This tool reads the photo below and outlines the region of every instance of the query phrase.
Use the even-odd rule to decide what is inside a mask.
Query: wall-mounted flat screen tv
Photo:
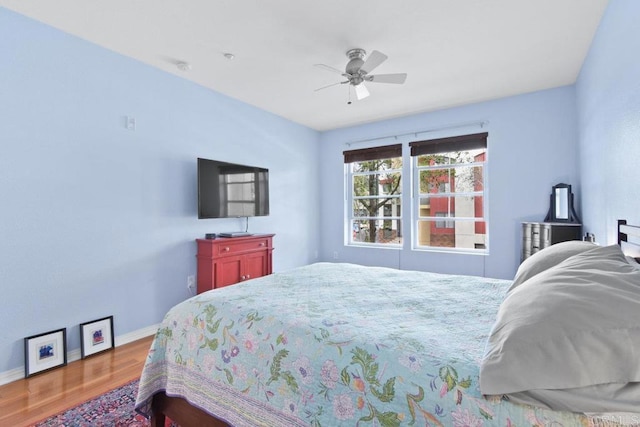
[[[268,169],[207,159],[197,158],[198,195],[198,219],[213,218],[269,216],[269,173]]]

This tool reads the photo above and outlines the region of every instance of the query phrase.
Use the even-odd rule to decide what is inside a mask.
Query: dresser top
[[[199,238],[195,240],[198,242],[207,242],[214,243],[212,242],[231,241],[235,242],[238,241],[249,240],[259,238],[266,238],[275,236],[275,234],[251,234],[249,235],[233,237],[217,237],[214,239],[205,239]]]

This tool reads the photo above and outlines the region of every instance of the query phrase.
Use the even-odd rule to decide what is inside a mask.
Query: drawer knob
[[[246,276],[242,275],[244,276],[241,276],[241,280],[243,281],[246,280]]]
[[[227,252],[231,249],[228,247],[224,247],[223,251],[226,252]]]
[[[264,244],[266,243],[263,242],[259,243],[260,248],[261,247],[264,247],[266,245]]]

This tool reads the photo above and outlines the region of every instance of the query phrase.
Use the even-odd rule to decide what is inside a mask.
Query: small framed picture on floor
[[[24,338],[25,356],[25,377],[29,377],[35,374],[51,369],[67,365],[66,338],[66,328],[60,329],[28,337]]]
[[[114,341],[113,316],[109,316],[107,317],[91,321],[80,324],[81,354],[81,358],[83,359],[91,355],[115,348]]]

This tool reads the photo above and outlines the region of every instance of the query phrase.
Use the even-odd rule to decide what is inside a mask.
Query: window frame
[[[489,161],[488,132],[416,141],[406,141],[396,144],[344,151],[344,245],[352,247],[365,247],[383,249],[409,250],[419,252],[441,252],[476,255],[489,255],[489,190],[488,179]],[[482,160],[470,159],[461,163],[448,163],[432,165],[432,169],[447,169],[454,171],[460,168],[470,169],[464,175],[479,173],[481,178],[479,190],[472,186],[467,188],[457,187],[451,182],[440,183],[436,194],[420,193],[420,172],[426,168],[418,165],[418,157],[423,154],[436,154],[476,150],[480,148],[484,150]],[[352,164],[358,162],[397,158],[402,162],[399,169],[382,170],[383,173],[400,173],[400,194],[387,195],[383,194],[358,196],[354,195],[354,176],[379,173],[381,171],[370,171],[354,173]],[[361,226],[356,227],[357,220],[377,220],[376,226],[382,226],[384,220],[398,221],[395,227],[401,239],[398,243],[355,241],[355,234],[362,230]],[[399,215],[384,216],[384,207],[379,208],[377,216],[369,216],[366,208],[361,209],[363,212],[356,212],[354,200],[361,198],[388,198],[397,197],[394,212]],[[432,227],[436,222],[444,227],[440,228],[453,236],[453,246],[441,246],[420,244],[422,221]],[[447,216],[442,217],[433,212],[428,216],[420,216],[422,198],[429,199],[433,197],[449,198],[447,205]],[[456,197],[473,197],[464,203],[470,203],[470,216],[455,217],[457,213],[466,213],[464,207],[455,203]],[[448,172],[450,180],[459,174]],[[454,247],[458,243],[467,247]],[[455,191],[461,188],[468,191]],[[476,215],[480,208],[481,216]],[[456,229],[456,224],[463,225]],[[476,167],[481,167],[478,173]],[[365,240],[360,234],[360,239]],[[365,216],[357,216],[361,213]]]
[[[401,143],[390,145],[344,151],[345,191],[345,233],[344,240],[346,246],[372,247],[379,248],[400,249],[404,246],[403,220],[404,210],[402,206],[403,202],[403,175],[405,175],[405,162],[402,154],[403,148]],[[373,221],[397,221],[397,228],[401,241],[397,243],[393,243],[358,241],[354,240],[356,221]],[[378,175],[382,173],[387,174],[398,173],[400,177],[399,194],[384,194],[356,196],[354,192],[354,176]],[[384,216],[385,208],[384,205],[378,210],[379,214],[375,216],[366,215],[358,216],[354,214],[354,204],[359,199],[396,199],[395,204],[400,211],[399,215]],[[372,171],[354,172],[354,163],[379,160],[399,159],[401,163],[400,168]]]
[[[488,132],[427,140],[410,142],[411,156],[410,166],[412,183],[411,202],[411,249],[415,251],[432,251],[489,255],[488,185],[487,180],[487,168],[489,159],[487,139]],[[436,212],[430,212],[431,215],[421,216],[422,199],[433,197],[420,192],[420,172],[426,170],[441,170],[446,169],[455,170],[469,167],[473,168],[481,167],[482,189],[478,191],[451,191],[450,185],[448,191],[436,193],[438,197],[455,199],[457,197],[482,197],[482,212],[481,216],[441,216]],[[451,223],[455,231],[456,223],[464,224],[472,221],[474,229],[478,223],[484,223],[483,248],[478,248],[479,242],[474,242],[474,247],[451,247],[420,244],[421,222],[435,225],[445,225],[438,230],[448,230]],[[418,166],[418,160],[421,155],[440,154],[461,151],[468,151],[480,149],[484,148],[484,160],[480,162],[459,163],[428,166]],[[456,212],[454,208],[449,214]]]

